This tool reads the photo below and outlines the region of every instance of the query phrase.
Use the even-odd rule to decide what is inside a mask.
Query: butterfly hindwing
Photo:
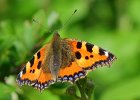
[[[84,42],[80,41],[82,42],[75,40],[71,39],[67,39],[67,42],[68,40],[70,44],[71,42],[72,48],[72,52],[74,53],[75,57],[75,61],[77,64],[79,66],[85,70],[89,70],[87,71],[94,70],[96,67],[106,65],[110,65],[115,58],[116,60],[116,57],[111,53],[97,46],[83,41]]]
[[[47,68],[47,72],[46,72],[42,70],[41,71],[40,75],[38,79],[34,85],[32,86],[39,90],[42,90],[48,87],[49,85],[54,83],[54,81],[52,77],[52,75],[48,69]]]
[[[76,80],[80,78],[84,78],[86,74],[86,73],[82,68],[78,66],[76,62],[75,61],[73,62],[68,66],[62,67],[64,68],[60,68],[58,76],[58,81],[65,82],[67,81],[72,83],[76,81]]]

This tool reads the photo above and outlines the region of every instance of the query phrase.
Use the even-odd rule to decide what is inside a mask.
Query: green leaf
[[[30,87],[28,87],[28,89],[27,87],[25,91],[24,89],[24,94],[23,95],[29,100],[52,100],[53,97],[53,100],[60,100],[59,96],[52,93],[48,90],[41,92],[38,91],[34,89],[30,89]],[[32,87],[31,86],[31,88],[32,88]]]
[[[0,100],[10,100],[11,98],[11,94],[14,90],[11,86],[3,84],[4,83],[0,83]]]
[[[138,76],[138,77],[122,81],[122,82],[117,84],[113,84],[113,86],[112,86],[105,91],[101,96],[100,100],[139,100],[140,98],[140,76]]]
[[[61,22],[59,18],[58,13],[54,12],[53,12],[49,15],[48,19],[48,23],[49,31],[51,32],[58,31],[62,26]]]

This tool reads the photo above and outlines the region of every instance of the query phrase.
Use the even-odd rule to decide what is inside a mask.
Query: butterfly
[[[25,66],[23,68],[18,75],[16,80],[17,82],[20,86],[25,85],[33,86],[35,88],[41,91],[42,90],[43,90],[56,82],[68,82],[73,83],[79,79],[85,77],[89,71],[95,70],[97,67],[105,65],[109,65],[109,67],[116,58],[113,54],[93,44],[87,42],[81,41],[79,41],[75,39],[70,39],[66,38],[62,39],[58,33],[55,33],[51,41],[46,44],[39,50],[34,55],[31,60],[27,62]]]

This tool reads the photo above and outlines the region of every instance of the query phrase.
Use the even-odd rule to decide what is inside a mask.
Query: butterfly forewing
[[[76,40],[70,39],[66,39],[71,43],[73,50],[72,48],[72,52],[73,52],[75,56],[75,60],[78,66],[79,66],[85,70],[93,70],[97,67],[99,66],[108,65],[110,66],[111,62],[115,59],[117,58],[112,54],[113,53],[108,52],[105,50],[95,45],[82,41],[81,42]]]

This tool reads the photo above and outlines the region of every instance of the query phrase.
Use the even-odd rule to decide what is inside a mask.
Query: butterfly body
[[[82,41],[76,41],[78,40],[64,38],[64,39],[61,38],[58,33],[54,34],[54,35],[52,40],[44,46],[36,53],[35,54],[31,60],[27,62],[27,63],[21,71],[18,76],[17,79],[18,84],[22,86],[22,85],[27,84],[32,86],[40,90],[42,90],[52,84],[56,82],[69,82],[73,83],[74,82],[80,78],[84,78],[88,72],[93,70],[97,68],[98,66],[109,65],[109,66],[116,57],[111,53],[95,45]]]
[[[48,50],[48,55],[46,61],[47,63],[46,64],[50,70],[51,74],[53,75],[53,79],[56,81],[58,77],[58,73],[59,69],[65,67],[65,66],[69,66],[74,57],[71,53],[72,51],[71,52],[71,47],[68,42],[64,40],[66,39],[62,39],[59,35],[60,34],[56,33],[53,38],[51,42],[50,49],[51,50]],[[45,48],[47,49],[49,48]]]

